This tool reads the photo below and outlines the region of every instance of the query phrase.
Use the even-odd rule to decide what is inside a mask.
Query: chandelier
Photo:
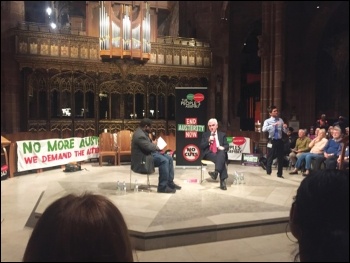
[[[148,2],[140,1],[140,5],[130,5],[109,1],[100,1],[99,6],[100,26],[99,24],[100,36],[100,56],[103,61],[110,60],[114,58],[119,59],[127,58],[140,60],[145,62],[150,59],[151,46],[150,39],[151,34],[150,27],[150,10]]]

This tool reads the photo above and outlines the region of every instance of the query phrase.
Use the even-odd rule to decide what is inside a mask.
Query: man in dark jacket
[[[153,158],[153,162],[155,167],[159,167],[159,178],[158,187],[157,191],[163,193],[174,193],[182,187],[174,183],[174,168],[173,161],[172,157],[167,154],[160,153],[161,148],[160,150],[156,143],[155,137],[153,141],[148,137],[151,132],[152,125],[152,121],[147,118],[142,119],[138,128],[134,131],[131,144],[131,168],[133,172],[139,173],[141,169],[142,163],[145,159],[145,155],[151,155]]]
[[[218,174],[220,174],[220,189],[227,190],[226,183],[225,181],[228,177],[226,164],[227,156],[227,152],[229,148],[229,143],[228,145],[226,134],[223,132],[217,131],[218,123],[216,119],[213,118],[208,121],[208,125],[209,131],[203,133],[201,142],[200,147],[202,151],[203,155],[203,159],[211,161],[215,163],[215,172],[209,172],[209,174],[213,180],[217,179]]]

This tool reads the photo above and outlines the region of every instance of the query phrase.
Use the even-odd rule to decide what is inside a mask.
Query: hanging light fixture
[[[99,11],[100,19],[100,56],[103,61],[109,61],[112,59],[132,59],[139,60],[144,62],[150,59],[151,46],[150,41],[151,32],[150,21],[150,12],[149,3],[141,1],[139,6],[134,5],[120,4],[110,1],[100,1]]]

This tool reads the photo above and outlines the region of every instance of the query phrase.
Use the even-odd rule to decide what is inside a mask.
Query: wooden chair
[[[118,156],[118,152],[117,149],[114,144],[114,138],[113,134],[109,133],[101,133],[99,136],[99,165],[102,166],[102,163],[103,157],[110,156],[110,157],[114,157],[114,165],[118,165],[120,164]]]
[[[1,156],[4,156],[6,166],[7,165],[9,165],[8,154],[6,148],[8,146],[11,144],[11,141],[10,141],[4,137],[2,135],[1,137],[1,145],[2,149]]]
[[[117,133],[117,142],[118,148],[117,146],[118,158],[118,164],[120,164],[120,160],[121,156],[131,156],[131,143],[133,132],[129,130],[122,130],[118,132]]]

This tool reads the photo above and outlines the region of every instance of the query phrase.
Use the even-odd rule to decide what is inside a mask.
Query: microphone
[[[213,137],[215,137],[215,133],[212,133],[210,137],[210,144],[212,144],[215,138]]]

